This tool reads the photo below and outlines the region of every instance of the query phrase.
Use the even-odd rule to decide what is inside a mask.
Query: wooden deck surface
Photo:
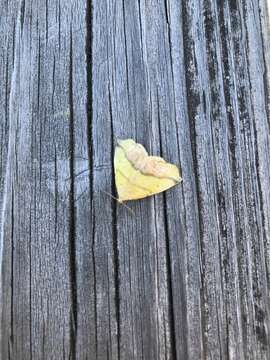
[[[270,360],[270,53],[269,16],[265,0],[0,0],[0,332],[0,359],[8,360]],[[143,144],[151,154],[159,155],[181,167],[183,183],[164,193],[128,204],[134,215],[103,192],[108,192],[116,196],[113,168],[113,152],[117,140],[131,137]]]

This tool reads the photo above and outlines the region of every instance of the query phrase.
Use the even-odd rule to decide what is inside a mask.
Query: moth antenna
[[[111,194],[103,190],[100,190],[100,191],[109,196],[113,199],[115,200],[121,205],[128,209],[132,214],[133,215],[135,215],[135,212],[128,206],[117,198]]]

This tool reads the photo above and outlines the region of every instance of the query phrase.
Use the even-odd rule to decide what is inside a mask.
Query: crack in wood
[[[73,89],[73,45],[72,26],[70,29],[70,57],[69,80],[69,99],[70,113],[69,136],[70,178],[69,206],[69,250],[70,272],[71,301],[70,335],[71,359],[75,360],[76,356],[77,334],[77,290],[76,259],[76,232],[75,203],[74,164],[74,120]]]

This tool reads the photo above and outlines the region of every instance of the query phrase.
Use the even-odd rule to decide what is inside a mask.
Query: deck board
[[[0,33],[0,274],[0,353],[2,359],[72,359],[189,360],[208,359],[267,360],[270,356],[269,328],[270,320],[269,280],[270,276],[270,95],[270,57],[269,16],[267,0],[184,0],[122,0],[55,1],[1,0]],[[149,153],[161,156],[180,167],[184,182],[164,193],[127,204],[132,212],[112,199],[109,194],[116,196],[113,167],[113,154],[117,139],[132,138],[145,146]]]

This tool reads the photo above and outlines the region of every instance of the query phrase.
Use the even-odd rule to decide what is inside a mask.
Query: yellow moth
[[[178,184],[182,180],[180,176],[179,169],[174,165],[165,161],[163,158],[155,156],[149,156],[144,147],[131,139],[126,139],[124,140],[118,141],[115,151],[114,159],[115,181],[118,194],[118,201],[121,202],[129,200],[134,200],[144,198],[164,191]]]

